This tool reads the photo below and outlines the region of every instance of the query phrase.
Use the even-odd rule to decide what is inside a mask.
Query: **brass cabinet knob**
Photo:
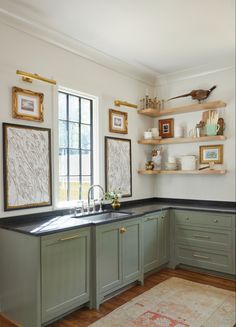
[[[186,221],[189,221],[189,217],[188,218],[187,216]]]
[[[123,227],[121,228],[120,229],[120,233],[124,233],[128,230],[127,229]]]
[[[219,221],[216,219],[215,218],[214,223],[217,223]]]

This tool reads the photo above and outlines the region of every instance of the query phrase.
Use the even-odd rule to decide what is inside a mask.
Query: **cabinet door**
[[[42,322],[48,321],[80,305],[89,301],[89,283],[90,277],[89,273],[90,253],[90,229],[79,229],[77,230],[50,236],[43,238],[41,247],[42,263]]]
[[[96,257],[98,270],[97,273],[97,287],[100,294],[103,294],[122,284],[121,259],[121,250],[120,225],[115,223],[114,223],[104,225],[97,228],[96,237],[97,239],[96,244],[97,250]]]
[[[143,218],[143,253],[144,269],[144,273],[145,273],[154,269],[158,267],[158,217],[160,217],[156,214],[151,214],[153,215],[147,215],[149,216]]]
[[[170,212],[167,211],[159,213],[158,226],[158,239],[159,259],[159,265],[161,265],[167,263],[169,260],[169,217],[169,213]]]
[[[122,256],[123,278],[123,283],[127,283],[127,282],[132,280],[139,279],[141,272],[141,258],[142,260],[141,251],[141,224],[140,220],[131,220],[130,222],[126,222],[121,225],[120,231],[122,239]]]

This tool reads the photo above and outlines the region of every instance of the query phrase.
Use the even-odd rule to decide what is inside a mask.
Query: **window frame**
[[[84,176],[90,177],[90,183],[92,186],[94,182],[99,183],[99,175],[98,177],[99,169],[98,148],[99,143],[98,138],[98,97],[87,94],[62,87],[59,87],[57,91],[57,101],[58,105],[57,116],[57,156],[58,160],[57,165],[57,170],[56,187],[57,189],[55,202],[57,207],[68,207],[75,206],[80,200],[81,202],[82,190],[81,185],[79,191],[79,198],[75,200],[70,200],[69,197],[70,188],[69,184],[70,178],[72,176],[78,177],[81,184]],[[82,175],[82,164],[81,166],[82,157],[81,155],[83,151],[88,149],[82,149],[81,144],[81,137],[79,139],[79,149],[78,147],[80,158],[79,157],[80,164],[79,171],[79,175],[74,175],[70,175],[69,151],[75,148],[70,148],[68,127],[70,122],[74,122],[69,120],[69,95],[73,96],[78,97],[79,103],[79,108],[81,108],[81,100],[83,99],[91,101],[90,108],[90,123],[88,124],[81,122],[81,110],[79,110],[79,121],[77,122],[79,125],[79,136],[81,136],[81,129],[81,125],[90,126],[90,175]],[[59,147],[59,124],[60,120],[66,122],[67,132],[67,147]],[[60,149],[66,149],[67,153],[67,175],[60,175],[59,168],[59,153]],[[59,179],[64,176],[66,178],[68,187],[67,188],[67,201],[61,201],[59,197]],[[66,95],[66,119],[59,119],[59,94],[62,93]],[[94,162],[96,162],[96,168]]]

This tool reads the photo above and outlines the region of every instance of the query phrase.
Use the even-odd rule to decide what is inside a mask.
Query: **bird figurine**
[[[167,101],[178,98],[184,97],[191,96],[193,100],[198,100],[200,104],[202,102],[200,101],[207,99],[210,94],[216,87],[216,85],[214,85],[214,86],[207,90],[200,89],[196,90],[193,90],[189,93],[174,97],[167,100]]]

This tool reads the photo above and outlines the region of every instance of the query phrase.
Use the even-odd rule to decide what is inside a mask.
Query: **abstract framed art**
[[[53,203],[52,202],[51,163],[51,133],[50,129],[28,126],[4,123],[3,124],[3,153],[4,187],[4,211],[26,208],[49,206]]]
[[[126,139],[110,137],[105,137],[105,184],[106,192],[110,192],[114,191],[115,192],[120,191],[123,197],[128,197],[132,196],[132,173],[131,166],[132,168],[131,161],[131,139]]]

